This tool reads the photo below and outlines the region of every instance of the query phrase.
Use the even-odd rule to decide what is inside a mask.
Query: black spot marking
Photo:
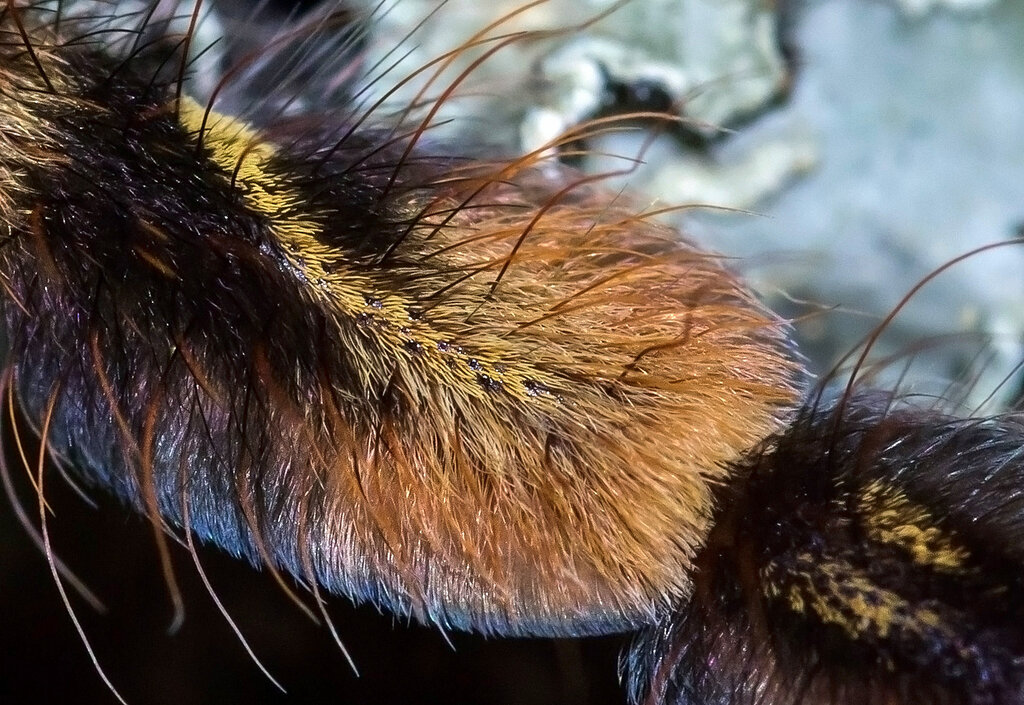
[[[524,387],[528,396],[534,397],[550,393],[549,388],[545,385],[534,380],[526,380],[524,383]]]
[[[478,382],[484,390],[491,393],[495,393],[501,391],[504,385],[500,380],[496,380],[485,374],[477,374],[477,380]]]

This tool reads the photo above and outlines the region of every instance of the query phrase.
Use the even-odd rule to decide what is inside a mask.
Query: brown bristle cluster
[[[960,420],[934,411],[896,407],[890,395],[858,395],[827,407],[807,409],[788,431],[769,440],[736,469],[742,481],[722,495],[722,507],[706,548],[697,560],[694,598],[663,626],[652,630],[635,646],[631,679],[636,700],[650,703],[770,703],[774,705],[928,703],[956,705],[1008,705],[1024,701],[1024,568],[1020,546],[1024,533],[1022,426],[1018,418]]]
[[[779,427],[796,399],[784,325],[755,302],[717,257],[698,251],[624,200],[536,157],[495,165],[424,153],[412,139],[365,127],[329,141],[269,137],[293,134],[288,122],[248,125],[178,95],[178,81],[151,68],[168,64],[163,46],[140,47],[127,58],[109,58],[93,44],[49,33],[9,6],[0,19],[0,200],[6,239],[0,254],[8,388],[43,435],[49,449],[89,483],[109,488],[152,519],[155,527],[192,535],[302,580],[441,625],[501,633],[596,633],[640,625],[691,591],[690,562],[709,531],[714,487],[730,479],[729,462]]]

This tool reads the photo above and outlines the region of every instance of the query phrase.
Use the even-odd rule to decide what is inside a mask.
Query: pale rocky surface
[[[986,9],[1000,0],[896,0],[897,4],[903,11],[912,16],[920,16],[937,9],[960,10],[969,11]]]
[[[975,247],[1013,237],[1024,220],[1024,58],[1024,3],[999,2],[982,12],[935,12],[911,20],[890,4],[831,0],[808,3],[798,18],[792,40],[798,48],[800,65],[789,101],[715,148],[715,157],[724,162],[783,135],[803,134],[817,144],[818,166],[755,208],[763,217],[707,215],[700,220],[700,234],[724,252],[746,258],[751,278],[778,303],[787,295],[858,312],[828,316],[805,327],[821,365],[847,349],[919,279],[952,258]],[[980,401],[1024,356],[1024,248],[1015,245],[970,259],[942,275],[914,299],[886,337],[885,352],[904,350],[930,336],[962,332],[955,344],[944,342],[921,354],[917,373],[943,379],[974,363],[986,367],[971,402]],[[992,344],[975,360],[981,342],[989,337]]]
[[[646,83],[658,86],[679,103],[683,114],[698,128],[710,133],[739,117],[758,112],[782,91],[788,75],[776,38],[777,18],[761,0],[642,0],[623,3],[610,0],[553,0],[524,9],[522,0],[482,3],[475,0],[452,0],[440,6],[437,0],[392,0],[379,5],[373,0],[362,0],[374,18],[374,37],[365,64],[387,67],[388,77],[376,87],[375,94],[384,95],[397,80],[470,38],[494,21],[501,24],[487,35],[495,37],[533,31],[534,37],[508,45],[475,69],[458,91],[463,98],[445,103],[439,119],[470,117],[470,125],[486,118],[488,130],[513,131],[512,140],[525,149],[537,148],[600,110],[606,102],[609,85]],[[477,58],[500,42],[497,38],[459,56],[433,85],[434,94],[453,80]],[[396,105],[406,105],[427,83],[430,71],[399,87],[389,100]],[[465,130],[465,123],[451,128]]]

